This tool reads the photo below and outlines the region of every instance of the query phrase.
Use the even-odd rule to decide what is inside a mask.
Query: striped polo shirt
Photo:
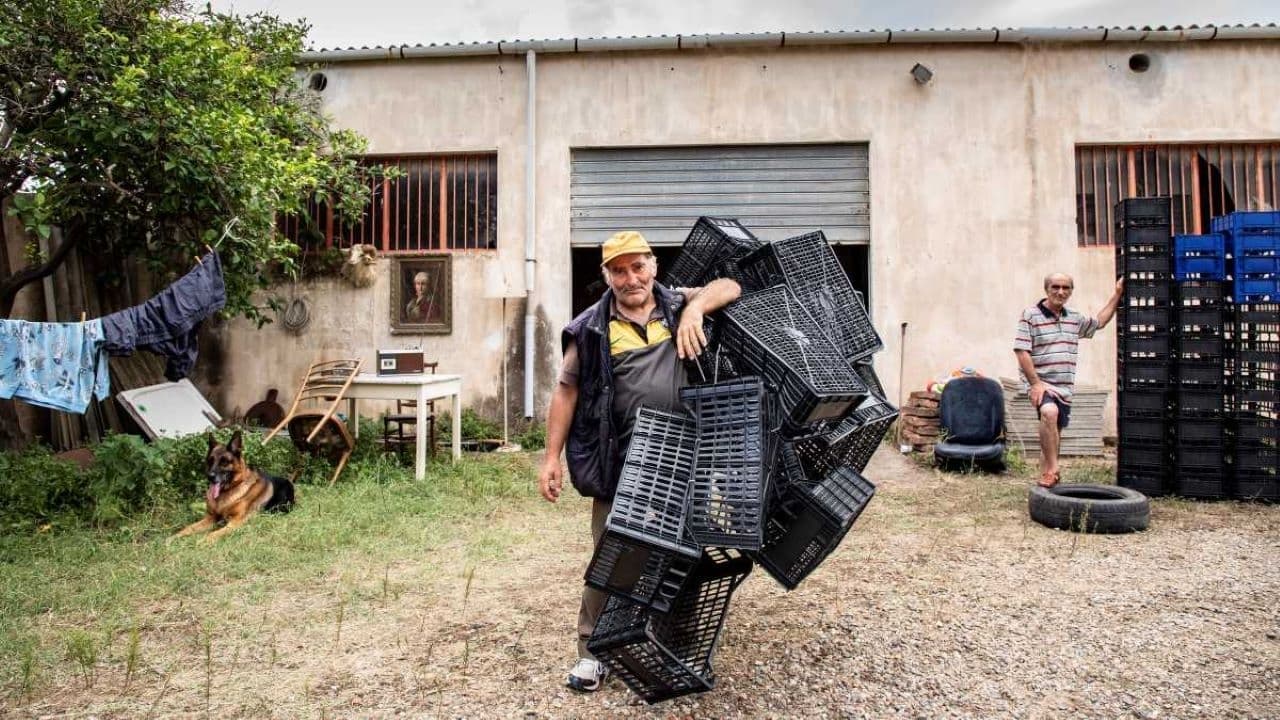
[[[1099,325],[1097,318],[1089,317],[1064,307],[1061,315],[1054,314],[1042,300],[1035,305],[1024,310],[1019,321],[1013,349],[1029,352],[1037,374],[1065,403],[1069,404],[1074,390],[1079,338],[1092,338]],[[1023,384],[1028,384],[1024,375]]]

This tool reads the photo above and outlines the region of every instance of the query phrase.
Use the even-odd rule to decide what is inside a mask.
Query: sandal
[[[1058,484],[1060,477],[1060,473],[1057,471],[1046,471],[1041,473],[1040,479],[1038,484],[1042,487],[1047,488],[1051,488]]]

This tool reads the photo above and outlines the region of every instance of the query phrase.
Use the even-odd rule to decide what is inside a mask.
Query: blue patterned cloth
[[[75,413],[84,413],[92,396],[102,401],[109,395],[108,355],[104,350],[104,335],[101,319],[72,323],[48,323],[0,319],[0,399],[16,398],[38,406]]]

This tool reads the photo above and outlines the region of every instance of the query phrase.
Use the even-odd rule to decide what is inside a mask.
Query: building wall
[[[1041,279],[1052,270],[1077,276],[1076,309],[1098,310],[1115,286],[1112,247],[1082,248],[1076,244],[1074,158],[1075,144],[1275,139],[1280,133],[1280,106],[1271,101],[1280,89],[1280,44],[1264,42],[1187,42],[1181,43],[1033,45],[959,44],[538,55],[537,63],[537,265],[534,303],[539,322],[536,408],[543,413],[557,354],[556,329],[570,318],[569,160],[574,147],[831,142],[869,142],[871,171],[871,312],[887,347],[875,363],[890,393],[897,394],[905,323],[904,385],[910,390],[963,364],[990,375],[1013,375],[1017,369],[1010,348],[1017,312],[1041,296]],[[515,284],[523,285],[526,63],[519,56],[338,64],[328,68],[324,103],[337,122],[369,136],[375,153],[498,151],[499,205],[498,252],[458,254],[455,259],[454,333],[424,340],[444,372],[462,372],[469,405],[497,397],[499,302],[481,299],[485,265],[498,262]],[[371,363],[373,348],[407,346],[388,332],[386,278],[372,289],[358,290],[317,282],[307,288],[332,326],[285,343],[278,328],[233,327],[228,345],[235,402],[256,400],[269,378],[297,378],[314,354],[362,352]],[[1110,327],[1083,349],[1080,382],[1114,387],[1114,331]],[[523,310],[509,309],[505,326],[518,367]],[[907,71],[918,61],[935,71],[931,84],[918,86]],[[1152,56],[1148,73],[1130,72],[1127,58],[1136,51]],[[519,413],[520,378],[513,376],[510,395]]]

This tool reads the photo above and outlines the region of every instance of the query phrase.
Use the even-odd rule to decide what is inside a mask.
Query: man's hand
[[[1030,387],[1029,396],[1034,406],[1038,408],[1043,400],[1044,396],[1048,389],[1045,383],[1038,381]]]
[[[539,489],[541,494],[547,501],[555,503],[560,495],[563,482],[563,473],[558,455],[554,458],[548,457],[539,475]]]
[[[1115,297],[1119,298],[1123,295],[1123,291],[1125,278],[1122,276],[1116,281],[1115,292]]]
[[[686,305],[682,312],[677,332],[677,343],[678,357],[683,360],[690,360],[696,358],[707,346],[707,339],[703,331],[703,312],[694,302]]]

